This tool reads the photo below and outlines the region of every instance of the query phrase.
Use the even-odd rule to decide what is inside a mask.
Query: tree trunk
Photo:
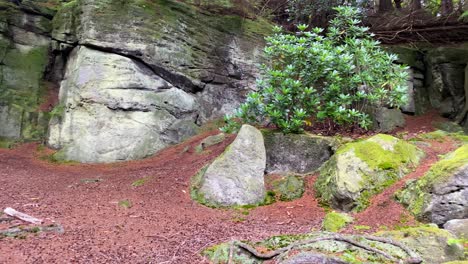
[[[392,0],[380,0],[379,5],[379,12],[387,12],[393,10]]]
[[[402,4],[402,0],[394,0],[395,6],[397,9],[401,9],[402,7],[401,2]]]
[[[441,15],[445,16],[450,15],[453,11],[453,1],[451,0],[442,0],[441,3]]]
[[[420,10],[422,8],[421,1],[422,0],[412,0],[411,5],[413,10]]]

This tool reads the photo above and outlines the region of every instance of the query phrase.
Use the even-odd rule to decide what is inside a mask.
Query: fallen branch
[[[40,219],[35,218],[26,214],[19,212],[12,208],[9,207],[4,210],[4,213],[8,215],[22,220],[33,224],[41,224],[43,221]]]
[[[254,256],[260,259],[271,259],[285,252],[289,251],[294,248],[308,244],[318,243],[316,242],[331,240],[343,242],[350,244],[354,246],[383,256],[391,261],[395,263],[399,263],[399,260],[383,251],[360,243],[356,241],[342,236],[335,235],[328,237],[321,237],[312,239],[302,240],[285,247],[266,253],[262,253],[258,252],[255,248],[245,243],[237,241],[238,242],[234,242],[235,245],[247,251]],[[405,246],[401,244],[391,240],[382,238],[370,237],[369,236],[370,240],[376,241],[384,243],[388,243],[401,248],[411,257],[403,263],[412,264],[418,264],[422,262],[421,258],[414,253]]]
[[[53,225],[51,226],[45,226],[25,227],[17,227],[4,230],[0,230],[0,238],[5,237],[16,237],[21,235],[37,233],[44,232],[50,232],[63,233],[64,231],[63,227],[60,225]]]

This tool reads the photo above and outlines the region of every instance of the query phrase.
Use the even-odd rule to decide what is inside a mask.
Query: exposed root
[[[366,239],[379,242],[384,243],[390,244],[394,246],[399,247],[407,253],[410,257],[402,262],[394,257],[383,251],[360,243],[352,239],[348,238],[338,235],[333,236],[314,238],[312,239],[302,240],[291,244],[291,245],[266,253],[260,253],[252,246],[242,242],[234,242],[234,246],[235,245],[247,251],[254,256],[260,259],[265,259],[265,260],[274,258],[279,255],[292,249],[303,245],[316,243],[322,241],[332,240],[337,241],[344,242],[354,246],[383,256],[394,263],[398,263],[417,264],[422,263],[422,259],[415,253],[407,247],[399,243],[392,240],[383,238],[375,237],[363,237]]]

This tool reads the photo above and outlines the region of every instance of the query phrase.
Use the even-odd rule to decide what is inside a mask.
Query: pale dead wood
[[[17,211],[14,209],[9,207],[4,210],[4,213],[12,217],[14,217],[30,223],[35,224],[40,224],[43,222],[42,220],[31,216]]]

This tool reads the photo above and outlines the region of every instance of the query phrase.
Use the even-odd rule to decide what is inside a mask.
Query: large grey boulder
[[[320,170],[320,174],[315,184],[317,195],[323,202],[328,204],[334,208],[346,211],[355,210],[359,211],[365,209],[368,205],[371,197],[401,178],[413,168],[417,166],[423,154],[418,148],[411,144],[389,135],[379,134],[364,140],[346,144],[339,148],[329,161],[322,166]]]
[[[123,56],[99,51],[84,47],[78,47],[72,52],[60,90],[60,102],[65,110],[62,115],[51,122],[48,142],[50,146],[61,150],[59,154],[62,159],[84,162],[110,162],[143,158],[153,154],[172,143],[176,143],[195,132],[189,125],[195,126],[196,112],[198,105],[194,96],[174,87],[169,83],[156,75],[149,69],[139,62]]]
[[[281,174],[286,173],[293,173],[306,174],[311,173],[316,170],[332,156],[336,147],[338,146],[336,139],[311,135],[307,133],[303,134],[284,134],[280,132],[275,132],[267,130],[263,131],[267,156],[266,173],[277,173]]]
[[[192,192],[193,198],[206,205],[211,206],[222,206],[253,205],[263,203],[266,193],[264,179],[264,173],[266,161],[266,153],[262,133],[254,127],[249,125],[243,125],[236,138],[226,151],[213,161],[210,165],[203,169],[195,176],[192,187]]]
[[[408,183],[404,190],[397,194],[398,199],[420,220],[434,223],[438,225],[443,225],[448,221],[454,219],[461,219],[468,218],[468,145],[464,145],[435,164],[431,168],[424,176],[415,181]]]

